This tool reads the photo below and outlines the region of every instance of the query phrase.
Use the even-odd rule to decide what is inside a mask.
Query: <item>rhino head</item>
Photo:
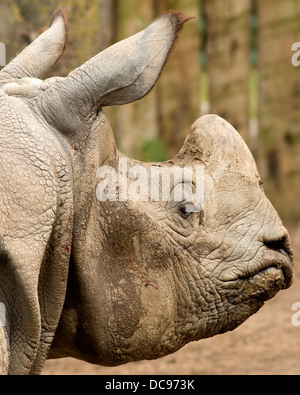
[[[292,253],[288,234],[275,210],[265,195],[254,159],[240,135],[224,120],[214,115],[202,117],[193,125],[181,150],[175,158],[165,163],[142,163],[124,156],[117,150],[114,136],[104,112],[103,107],[124,104],[141,99],[151,90],[160,75],[186,19],[181,13],[171,12],[160,17],[145,30],[105,50],[64,78],[42,79],[63,52],[67,35],[65,12],[59,8],[54,15],[50,28],[0,72],[0,125],[2,137],[0,145],[0,168],[1,174],[0,203],[0,303],[6,310],[5,336],[2,341],[9,349],[9,371],[13,373],[39,373],[46,358],[73,357],[97,364],[111,366],[144,359],[155,359],[176,351],[187,343],[233,330],[261,308],[265,302],[292,284]],[[165,182],[170,191],[164,194]]]

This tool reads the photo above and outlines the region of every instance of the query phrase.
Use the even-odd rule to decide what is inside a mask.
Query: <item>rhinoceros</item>
[[[118,151],[112,130],[103,110],[106,106],[121,105],[141,99],[152,89],[160,75],[187,18],[179,12],[172,11],[161,16],[143,31],[110,47],[64,77],[44,78],[62,54],[66,45],[68,31],[65,11],[60,8],[54,12],[49,28],[0,72],[0,307],[0,369],[3,374],[40,374],[46,360],[69,356],[102,366],[115,366],[135,361],[156,359],[176,351],[188,343],[233,330],[261,308],[265,302],[293,283],[293,259],[289,236],[278,215],[266,196],[254,159],[242,138],[230,124],[216,115],[208,115],[197,120],[191,129],[181,150],[175,158],[164,163],[143,163],[126,157]],[[143,174],[150,174],[155,169],[161,172],[155,183],[145,180],[143,186],[162,187],[166,170],[170,169],[170,199],[163,199],[162,193],[146,196],[140,194],[142,183],[136,189],[136,195],[130,193]],[[177,189],[184,191],[181,200],[173,198]],[[176,177],[179,168],[186,177]],[[197,181],[201,187],[199,194],[195,193]]]

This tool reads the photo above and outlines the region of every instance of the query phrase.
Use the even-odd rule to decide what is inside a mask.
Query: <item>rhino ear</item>
[[[73,118],[77,118],[80,112],[80,119],[88,119],[90,115],[97,111],[102,107],[107,106],[126,104],[141,99],[152,89],[160,75],[165,64],[174,46],[183,24],[188,20],[181,12],[170,12],[155,20],[149,27],[137,34],[112,46],[100,53],[78,68],[73,71],[65,78],[57,82],[45,92],[46,106],[49,113],[56,117],[58,112],[63,110],[64,114],[72,112]]]
[[[159,77],[176,43],[179,34],[184,24],[188,19],[181,13],[173,11],[160,17],[156,20],[145,30],[111,47],[85,65],[82,70],[78,70],[73,74],[82,73],[94,66],[96,80],[100,82],[98,94],[100,106],[108,106],[125,104],[136,101],[142,98],[153,88]],[[97,97],[97,92],[94,93],[93,97]]]
[[[65,10],[59,7],[57,8],[52,17],[49,28],[27,47],[0,72],[5,73],[8,79],[20,79],[25,77],[29,77],[42,79],[56,63],[63,53],[66,47],[68,38],[68,24]]]

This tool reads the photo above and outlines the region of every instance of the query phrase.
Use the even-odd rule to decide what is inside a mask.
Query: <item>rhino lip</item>
[[[293,279],[293,264],[292,255],[285,251],[266,249],[263,254],[260,265],[250,266],[249,265],[246,273],[240,273],[235,279],[227,280],[227,287],[232,288],[232,284],[235,284],[233,289],[227,296],[228,301],[233,304],[238,304],[242,302],[253,300],[260,306],[264,304],[267,300],[271,299],[281,290],[287,289],[292,285]]]
[[[259,284],[260,280],[262,280],[267,284],[269,278],[270,285],[273,285],[272,282],[273,279],[280,289],[288,289],[292,285],[293,279],[293,259],[291,253],[283,249],[276,251],[269,250],[264,253],[263,258],[263,264],[258,268],[256,270],[250,271],[243,277],[239,278],[249,282],[253,282],[254,285],[256,280]],[[279,281],[280,276],[283,278]]]

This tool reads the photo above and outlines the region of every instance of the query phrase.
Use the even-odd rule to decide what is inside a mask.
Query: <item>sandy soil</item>
[[[292,318],[295,313],[292,309],[293,304],[300,301],[300,227],[292,233],[295,258],[295,279],[294,284],[289,290],[280,292],[274,299],[270,301],[254,316],[233,332],[218,336],[214,338],[189,344],[178,352],[174,354],[156,361],[134,363],[114,368],[107,368],[90,365],[86,363],[71,359],[65,359],[54,361],[47,361],[42,374],[57,375],[63,374],[70,375],[78,374],[91,375],[148,375],[153,374],[168,375],[212,375],[229,374],[248,375],[252,374],[259,375],[293,375],[300,374],[300,327],[292,326]]]

